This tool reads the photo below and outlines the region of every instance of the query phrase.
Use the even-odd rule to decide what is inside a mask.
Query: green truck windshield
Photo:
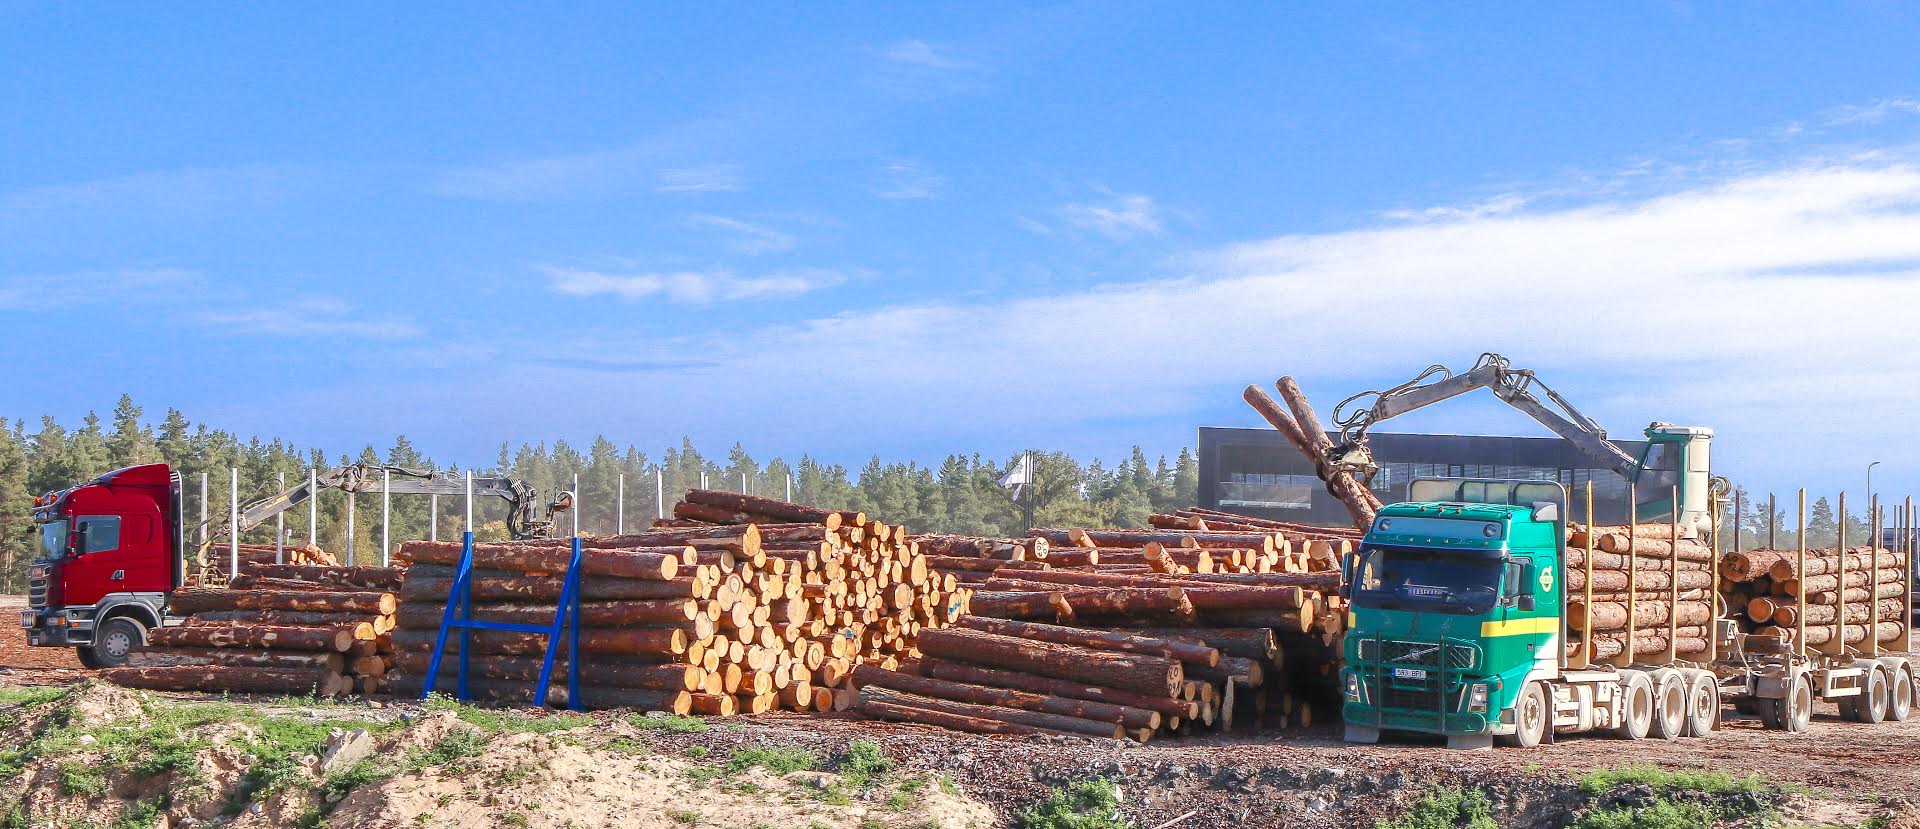
[[[1489,613],[1498,598],[1502,567],[1500,559],[1451,555],[1448,551],[1369,545],[1360,550],[1353,586],[1352,600],[1355,607],[1475,615]]]

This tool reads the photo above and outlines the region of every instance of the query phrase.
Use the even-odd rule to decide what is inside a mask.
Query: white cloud
[[[1160,209],[1150,197],[1137,194],[1108,194],[1107,199],[1097,202],[1077,202],[1064,205],[1055,211],[1057,217],[1071,227],[1100,234],[1116,241],[1123,241],[1144,235],[1157,236],[1164,232]]]
[[[416,338],[424,332],[410,321],[383,315],[376,317],[360,314],[354,306],[336,299],[321,297],[308,297],[290,300],[275,305],[206,312],[200,317],[203,322],[238,333],[288,338],[325,337],[401,340]]]
[[[658,172],[659,184],[654,188],[656,192],[667,193],[700,192],[737,192],[745,189],[745,182],[739,164],[714,164],[705,166],[663,169]]]
[[[1920,448],[1910,442],[1912,413],[1920,410],[1920,350],[1912,347],[1914,309],[1920,308],[1920,164],[1858,161],[1779,169],[1697,185],[1665,195],[1568,207],[1431,213],[1428,221],[1270,238],[1190,255],[1180,277],[1111,284],[1089,290],[979,303],[943,301],[859,309],[741,338],[687,344],[685,354],[651,357],[711,360],[724,375],[756,378],[737,393],[664,377],[661,395],[695,394],[716,412],[777,398],[794,407],[836,411],[836,429],[898,431],[918,423],[934,434],[1070,435],[1099,423],[1133,423],[1230,410],[1243,423],[1258,422],[1236,403],[1241,386],[1295,373],[1326,406],[1348,393],[1405,380],[1430,363],[1467,364],[1483,350],[1501,351],[1533,369],[1622,437],[1654,418],[1719,427],[1718,465],[1736,478],[1784,487],[1850,473],[1871,446],[1890,465],[1920,466]],[[1496,403],[1475,398],[1435,415],[1473,411],[1486,432],[1540,431]],[[795,365],[857,372],[862,383],[823,385]],[[1100,401],[1096,418],[1083,406],[1007,404],[1041,400]],[[663,283],[634,282],[631,289],[648,297],[667,290]],[[1424,421],[1410,416],[1389,428],[1419,428]]]
[[[871,192],[879,198],[901,200],[938,198],[946,183],[946,179],[917,162],[902,160],[893,160],[882,165],[876,183]]]
[[[955,58],[943,49],[918,39],[907,39],[892,43],[878,50],[879,56],[888,61],[927,69],[957,71],[976,68],[973,63]]]
[[[280,165],[255,164],[221,168],[196,168],[150,171],[73,183],[24,188],[0,193],[0,211],[76,211],[143,210],[174,214],[198,214],[220,209],[270,204],[319,187],[319,177],[312,170]]]
[[[797,239],[791,234],[758,224],[728,217],[708,214],[695,214],[688,219],[692,225],[722,230],[731,234],[731,243],[734,248],[749,255],[789,251],[795,246]]]
[[[1890,116],[1900,114],[1920,116],[1920,100],[1908,98],[1891,98],[1864,105],[1856,105],[1841,107],[1831,111],[1825,122],[1831,126],[1868,125],[1884,123]]]
[[[843,272],[825,269],[796,269],[777,271],[760,276],[742,277],[725,270],[621,273],[548,266],[539,268],[548,277],[550,286],[561,294],[580,297],[609,296],[632,301],[663,297],[672,302],[696,305],[705,305],[718,302],[789,298],[841,284],[847,280]]]
[[[1418,222],[1445,221],[1493,217],[1512,213],[1524,207],[1529,201],[1528,197],[1512,194],[1506,194],[1475,203],[1460,205],[1449,205],[1435,206],[1413,210],[1392,210],[1385,213],[1385,217],[1393,220]]]
[[[0,309],[41,311],[82,305],[132,301],[151,296],[162,290],[175,292],[199,282],[200,274],[196,271],[178,268],[128,268],[111,270],[86,271],[64,274],[23,276],[0,281]]]

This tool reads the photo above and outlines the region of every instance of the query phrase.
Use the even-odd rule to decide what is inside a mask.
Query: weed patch
[[[651,716],[644,714],[634,714],[626,717],[626,722],[637,729],[663,731],[668,733],[685,734],[706,732],[709,727],[705,720],[689,716]]]
[[[1118,811],[1119,793],[1117,785],[1104,777],[1076,782],[1062,789],[1055,789],[1047,799],[1018,813],[1015,823],[1022,829],[1134,829],[1135,824]]]
[[[1375,829],[1482,829],[1497,829],[1497,824],[1492,817],[1490,804],[1484,794],[1478,790],[1438,789],[1427,793],[1398,819],[1393,821],[1379,821]]]
[[[765,768],[769,773],[782,776],[793,772],[816,769],[819,764],[818,758],[810,752],[800,748],[754,747],[736,750],[727,763],[727,770],[734,773],[743,772],[755,767]]]

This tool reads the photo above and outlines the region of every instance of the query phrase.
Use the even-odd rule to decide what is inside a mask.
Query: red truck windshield
[[[67,521],[63,519],[42,525],[40,539],[40,559],[51,560],[63,557],[68,549],[69,527]]]

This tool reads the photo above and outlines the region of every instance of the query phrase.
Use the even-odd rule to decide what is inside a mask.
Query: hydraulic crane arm
[[[1490,388],[1497,397],[1523,412],[1627,480],[1634,480],[1639,468],[1638,460],[1607,441],[1605,430],[1536,377],[1531,370],[1513,369],[1507,357],[1485,352],[1470,371],[1457,375],[1437,364],[1406,383],[1386,390],[1364,392],[1345,399],[1334,410],[1334,421],[1341,429],[1341,440],[1329,450],[1328,463],[1369,480],[1377,468],[1367,447],[1367,432],[1375,423],[1482,388]],[[1554,405],[1550,407],[1530,390],[1536,385]],[[1370,397],[1371,405],[1346,413],[1350,406]],[[1428,382],[1435,375],[1442,375],[1444,379]]]

